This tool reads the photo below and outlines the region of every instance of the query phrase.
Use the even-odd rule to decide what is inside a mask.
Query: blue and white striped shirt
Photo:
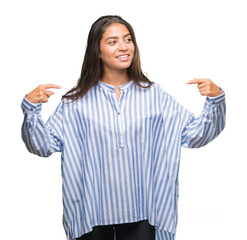
[[[139,87],[132,81],[120,86],[121,94],[118,102],[114,86],[100,81],[82,98],[72,103],[65,99],[61,101],[54,113],[45,124],[40,115],[42,104],[33,104],[24,99],[22,103],[22,108],[25,116],[22,131],[22,137],[29,151],[43,157],[47,157],[57,151],[61,152],[63,187],[63,223],[68,240],[74,239],[92,230],[92,226],[135,222],[147,219],[151,225],[156,226],[156,240],[174,240],[177,222],[178,179],[181,146],[193,148],[204,146],[213,139],[223,130],[225,123],[225,98],[224,94],[214,98],[207,98],[201,115],[197,118],[178,103],[157,84],[153,84],[150,88],[145,89]]]

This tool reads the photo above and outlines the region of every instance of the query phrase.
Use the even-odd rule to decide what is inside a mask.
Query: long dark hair
[[[137,85],[141,87],[146,88],[150,87],[153,83],[144,75],[141,69],[140,56],[133,28],[132,29],[131,25],[119,16],[111,15],[101,17],[93,23],[88,36],[87,45],[85,54],[80,77],[76,85],[62,97],[73,101],[81,98],[88,92],[90,88],[97,84],[98,80],[102,78],[103,74],[103,65],[99,57],[100,53],[100,42],[103,34],[108,26],[113,23],[119,23],[125,25],[129,31],[132,38],[133,43],[135,47],[135,51],[133,60],[130,66],[127,70],[129,76],[135,83]],[[141,85],[141,81],[149,84],[146,86]]]

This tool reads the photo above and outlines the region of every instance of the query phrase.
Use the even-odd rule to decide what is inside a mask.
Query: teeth
[[[124,56],[120,56],[117,58],[124,58],[129,56],[127,55],[122,55]]]

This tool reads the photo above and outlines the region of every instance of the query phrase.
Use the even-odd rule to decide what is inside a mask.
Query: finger
[[[48,97],[49,97],[55,93],[52,91],[50,91],[45,89],[43,90],[45,95]]]
[[[197,84],[201,83],[200,79],[193,78],[195,79],[191,80],[190,80],[186,83],[189,84]]]
[[[47,103],[48,101],[48,97],[44,97],[42,100],[43,103]]]
[[[52,84],[43,84],[42,87],[46,89],[54,88],[57,89],[61,89],[62,87],[60,85]]]
[[[48,102],[48,98],[50,98],[44,93],[38,97],[37,98],[37,102],[40,103],[44,103]]]
[[[189,84],[198,84],[199,82],[198,81],[194,79],[195,80],[190,80],[185,83]]]
[[[205,91],[200,91],[200,95],[205,96],[207,96],[209,94]]]
[[[199,88],[199,90],[200,94],[207,95],[210,93],[210,87],[208,86],[204,86],[206,87]]]
[[[210,80],[205,78],[198,79],[194,78],[193,80],[190,80],[186,83],[189,84],[200,84],[208,80]]]
[[[204,82],[197,85],[199,86],[196,86],[200,89],[205,87],[209,87],[209,84],[206,82]]]

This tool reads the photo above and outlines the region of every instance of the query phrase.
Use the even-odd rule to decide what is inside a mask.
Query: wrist
[[[217,92],[215,93],[214,97],[216,97],[222,95],[223,92],[222,92],[220,88],[219,88]]]
[[[222,95],[223,93],[219,87],[218,90],[213,93],[207,96],[210,97],[216,97]]]
[[[32,114],[36,113],[40,113],[42,107],[42,103],[34,103],[30,102],[27,98],[27,96],[25,97],[24,98],[21,105],[22,105],[22,109],[27,113],[31,114],[32,112]]]

